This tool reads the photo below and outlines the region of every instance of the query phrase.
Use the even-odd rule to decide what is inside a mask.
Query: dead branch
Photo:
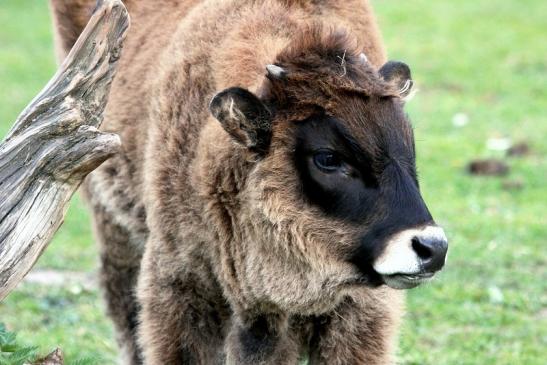
[[[99,131],[111,84],[129,23],[127,11],[120,0],[102,0],[98,5],[88,24],[58,71],[45,87],[23,111],[0,146],[0,301],[4,298],[21,280],[32,267],[62,223],[70,199],[86,175],[117,151],[120,145],[120,138],[116,135]]]

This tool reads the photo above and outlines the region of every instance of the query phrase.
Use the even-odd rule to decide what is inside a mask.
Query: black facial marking
[[[421,226],[433,222],[432,217],[422,198],[413,176],[396,163],[392,163],[383,171],[383,181],[390,181],[382,189],[378,204],[376,208],[386,213],[372,223],[365,232],[351,257],[350,261],[357,265],[367,276],[380,280],[380,276],[373,271],[372,266],[374,259],[380,255],[384,247],[385,241],[392,235],[404,229]]]
[[[356,265],[363,274],[363,279],[369,286],[381,285],[383,281],[380,275],[373,270],[373,262],[382,252],[389,237],[405,229],[416,227],[432,222],[432,218],[420,194],[416,174],[414,144],[411,131],[403,114],[397,111],[390,113],[384,110],[376,114],[385,117],[392,117],[391,122],[384,123],[380,120],[364,121],[372,123],[366,126],[366,131],[352,134],[343,120],[323,114],[311,117],[304,121],[298,122],[296,147],[294,157],[296,167],[301,179],[303,193],[308,203],[319,207],[326,215],[354,223],[361,231],[361,235],[356,239],[355,248],[347,259]]]
[[[354,221],[359,221],[364,218],[365,209],[374,205],[378,187],[378,181],[372,171],[372,159],[360,148],[358,144],[341,126],[334,118],[326,116],[318,116],[299,123],[299,126],[295,156],[295,164],[302,180],[304,194],[311,204],[319,206],[329,215]]]

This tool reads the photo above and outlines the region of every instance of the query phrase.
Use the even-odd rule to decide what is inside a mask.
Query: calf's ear
[[[242,88],[236,87],[232,87],[220,92],[214,96],[210,103],[209,108],[212,114],[235,141],[253,151],[260,153],[265,153],[269,146],[271,138],[271,127],[272,117],[270,112],[261,100],[251,92]]]
[[[405,100],[411,96],[412,89],[413,83],[411,76],[411,72],[409,66],[403,62],[397,61],[389,61],[379,69],[379,73],[385,81],[393,85],[398,90],[401,97]]]

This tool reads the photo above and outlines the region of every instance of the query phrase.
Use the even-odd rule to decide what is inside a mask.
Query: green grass
[[[17,342],[16,335],[14,333],[7,331],[4,325],[0,323],[0,363],[8,365],[16,365],[28,360],[33,360],[37,354],[35,354],[36,348],[34,347],[22,346]]]
[[[545,213],[547,164],[547,125],[544,115],[547,105],[547,43],[545,37],[546,1],[540,0],[516,1],[479,0],[445,1],[415,0],[410,1],[376,0],[374,4],[391,58],[409,62],[420,91],[407,107],[415,126],[422,190],[434,217],[445,227],[451,243],[448,265],[435,283],[409,291],[408,312],[402,333],[400,357],[403,364],[452,364],[543,365],[547,356],[547,217]],[[116,355],[111,326],[105,316],[98,292],[71,287],[60,289],[24,283],[0,305],[0,319],[28,345],[37,345],[41,354],[62,346],[70,362],[79,357],[101,357],[104,363],[113,363]],[[45,1],[2,0],[0,11],[0,134],[4,135],[17,115],[55,71],[48,11]],[[39,268],[85,271],[95,271],[96,250],[91,239],[88,214],[79,199],[74,199],[63,227],[38,263]],[[505,137],[530,143],[533,153],[527,157],[510,159],[511,173],[507,178],[475,178],[465,173],[465,165],[472,159],[482,157],[503,157],[502,153],[488,150],[485,143],[492,137]],[[525,186],[520,190],[503,190],[502,184],[505,179],[521,179]],[[457,113],[467,114],[470,122],[462,127],[453,127],[452,118]]]

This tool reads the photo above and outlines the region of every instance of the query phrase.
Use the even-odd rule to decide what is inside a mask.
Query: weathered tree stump
[[[62,352],[61,349],[57,348],[55,350],[46,356],[35,361],[30,365],[63,365],[64,363],[64,357]]]
[[[56,74],[20,115],[5,139],[0,145],[0,301],[4,298],[28,272],[45,249],[62,222],[70,199],[86,175],[117,151],[120,145],[120,138],[116,135],[99,131],[110,88],[129,22],[127,11],[120,0],[101,0],[88,24]]]

